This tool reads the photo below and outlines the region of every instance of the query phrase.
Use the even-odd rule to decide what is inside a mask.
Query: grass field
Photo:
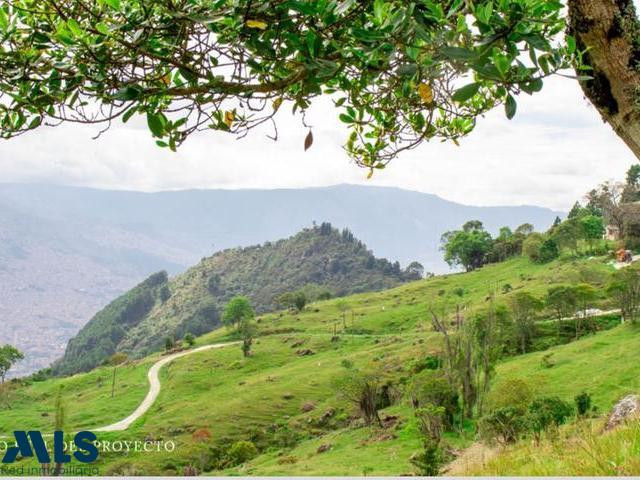
[[[467,274],[454,274],[412,283],[382,292],[357,295],[310,304],[303,313],[277,312],[260,316],[258,325],[261,335],[254,343],[254,356],[244,360],[238,346],[209,350],[176,360],[161,371],[162,390],[154,406],[126,432],[99,434],[102,440],[173,440],[177,446],[173,453],[103,453],[98,462],[102,474],[182,475],[186,466],[194,466],[199,473],[230,475],[400,475],[414,472],[409,459],[421,446],[410,406],[400,396],[381,415],[390,419],[386,429],[362,427],[352,406],[339,398],[331,383],[344,372],[345,359],[360,368],[376,369],[392,385],[400,385],[408,375],[413,361],[439,349],[439,337],[431,330],[427,307],[446,309],[462,302],[466,316],[486,307],[488,294],[498,291],[498,301],[505,301],[508,291],[527,290],[541,297],[551,285],[588,282],[602,288],[613,270],[600,259],[559,261],[543,266],[518,258]],[[3,389],[5,401],[0,407],[0,433],[9,433],[14,429],[37,428],[47,432],[53,428],[55,399],[60,391],[66,408],[66,431],[97,427],[120,420],[131,413],[147,392],[147,368],[161,356],[155,355],[117,368],[115,396],[111,397],[112,368],[103,367],[89,373],[24,385],[15,382]],[[624,394],[638,390],[640,381],[634,373],[640,334],[626,325],[551,350],[554,367],[545,369],[541,364],[542,352],[507,359],[498,366],[495,384],[517,376],[527,378],[540,392],[558,395],[568,400],[587,389],[603,412]],[[260,454],[239,466],[219,471],[212,463],[213,447],[230,444],[245,439],[257,444]],[[498,456],[485,472],[528,473],[518,453],[526,450],[526,445],[518,445],[511,457]],[[475,441],[472,429],[468,434],[447,436],[448,443],[460,450]],[[197,338],[197,346],[228,340],[228,331],[219,330]],[[613,306],[604,296],[595,303],[604,310]],[[553,466],[561,464],[549,462],[549,473],[564,474]],[[314,354],[302,356],[297,351],[308,349]],[[484,473],[483,466],[472,473]],[[340,339],[332,341],[335,332]]]

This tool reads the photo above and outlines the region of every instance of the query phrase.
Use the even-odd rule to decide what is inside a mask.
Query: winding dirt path
[[[237,344],[239,342],[230,342],[226,343],[207,345],[193,349],[169,355],[157,361],[149,370],[147,375],[150,387],[146,396],[133,413],[124,419],[112,424],[91,430],[97,432],[105,432],[122,431],[127,429],[137,420],[148,411],[155,401],[161,389],[161,384],[159,378],[159,372],[163,366],[179,358],[207,350],[225,347],[226,346]]]

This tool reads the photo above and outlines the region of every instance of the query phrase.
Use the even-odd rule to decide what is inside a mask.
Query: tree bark
[[[568,33],[576,38],[578,50],[587,50],[583,61],[594,70],[579,73],[593,78],[581,82],[584,93],[599,111],[604,121],[610,124],[616,133],[640,160],[640,26],[632,0],[568,0],[569,14],[569,24]]]

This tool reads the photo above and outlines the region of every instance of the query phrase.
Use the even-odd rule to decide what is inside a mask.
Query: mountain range
[[[426,271],[441,272],[448,270],[439,250],[441,233],[456,228],[469,219],[479,219],[491,233],[506,225],[513,227],[526,222],[545,230],[561,212],[538,207],[474,207],[448,201],[434,195],[392,188],[344,185],[303,189],[255,190],[195,190],[148,193],[46,185],[0,184],[0,341],[15,344],[26,353],[26,358],[14,374],[23,374],[48,365],[63,354],[67,342],[97,311],[156,271],[165,270],[171,275],[180,273],[203,257],[228,248],[253,245],[290,236],[305,227],[327,221],[339,228],[347,227],[378,256],[406,265],[415,259],[423,264]]]

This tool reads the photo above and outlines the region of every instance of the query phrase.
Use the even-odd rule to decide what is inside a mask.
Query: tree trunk
[[[578,50],[588,49],[583,61],[594,70],[579,73],[593,78],[581,82],[584,93],[599,111],[604,121],[610,124],[616,133],[640,160],[640,26],[632,0],[569,0],[569,26],[568,33],[576,38]]]

